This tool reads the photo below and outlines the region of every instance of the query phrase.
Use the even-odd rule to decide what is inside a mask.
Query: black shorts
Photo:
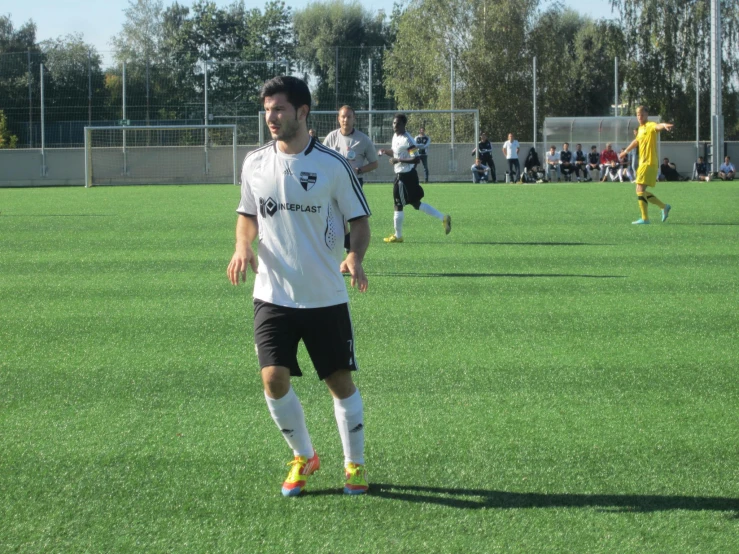
[[[342,369],[357,370],[358,368],[354,352],[354,342],[353,329],[348,304],[342,304],[318,308],[294,308],[278,306],[254,298],[254,337],[260,368],[271,366],[281,366],[289,368],[291,376],[303,376],[297,360],[298,343],[302,340],[321,380]]]
[[[415,168],[408,172],[396,174],[394,184],[393,191],[394,203],[396,207],[401,208],[408,204],[413,205],[418,204],[424,196],[424,191],[419,182],[418,175]]]

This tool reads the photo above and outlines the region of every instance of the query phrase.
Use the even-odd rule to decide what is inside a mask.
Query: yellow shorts
[[[637,168],[636,179],[636,184],[640,184],[645,186],[652,187],[656,186],[658,171],[657,166],[647,165],[641,165]]]

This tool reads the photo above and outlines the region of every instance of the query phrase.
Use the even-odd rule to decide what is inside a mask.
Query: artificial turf
[[[355,377],[364,401],[370,493],[360,498],[342,495],[342,455],[330,397],[301,349],[305,378],[294,380],[322,466],[302,498],[282,498],[280,488],[291,454],[265,408],[252,341],[251,277],[243,287],[229,285],[225,270],[231,256],[239,190],[231,186],[4,189],[0,198],[0,552],[364,552],[739,552],[739,276],[739,186],[735,183],[663,183],[654,192],[674,208],[665,224],[653,205],[651,226],[631,226],[639,214],[633,185],[591,183],[559,185],[426,185],[428,203],[453,216],[453,233],[445,236],[440,222],[411,209],[406,215],[404,244],[382,243],[393,227],[390,185],[366,185],[374,236],[364,264],[370,283],[367,294],[350,291],[360,371]]]

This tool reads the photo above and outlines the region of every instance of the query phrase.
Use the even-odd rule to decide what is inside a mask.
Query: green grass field
[[[446,237],[439,222],[412,210],[406,215],[404,245],[381,242],[393,229],[390,185],[367,185],[374,237],[365,262],[371,285],[367,294],[350,293],[361,370],[356,378],[364,399],[370,494],[357,498],[342,495],[342,454],[331,399],[302,351],[306,377],[295,382],[322,465],[303,498],[282,498],[280,488],[291,454],[270,418],[263,398],[252,341],[251,282],[235,288],[226,281],[239,193],[234,186],[0,189],[0,552],[456,553],[519,552],[739,552],[739,183],[661,183],[654,192],[674,208],[664,225],[653,207],[651,227],[629,225],[639,215],[633,185],[591,183],[579,185],[428,185],[426,201],[453,215],[454,231]]]

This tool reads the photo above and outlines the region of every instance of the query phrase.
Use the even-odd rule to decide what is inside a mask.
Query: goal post
[[[105,185],[168,184],[238,184],[237,125],[158,125],[154,126],[88,126],[84,128],[85,186]]]
[[[420,127],[424,127],[426,133],[431,139],[431,145],[428,151],[429,180],[434,181],[467,181],[471,179],[470,167],[473,163],[472,152],[479,142],[480,126],[478,109],[451,109],[449,110],[355,110],[356,119],[355,127],[369,136],[377,147],[390,148],[393,134],[392,123],[395,114],[402,113],[408,117],[406,129],[413,137],[417,136]],[[339,110],[311,110],[308,120],[308,127],[315,130],[319,140],[323,140],[328,133],[338,128],[337,114]],[[393,178],[392,170],[387,163],[381,161],[379,169],[365,175],[365,181],[387,181]],[[259,145],[271,140],[265,121],[265,111],[259,111]],[[418,170],[423,178],[424,168],[419,163]]]

